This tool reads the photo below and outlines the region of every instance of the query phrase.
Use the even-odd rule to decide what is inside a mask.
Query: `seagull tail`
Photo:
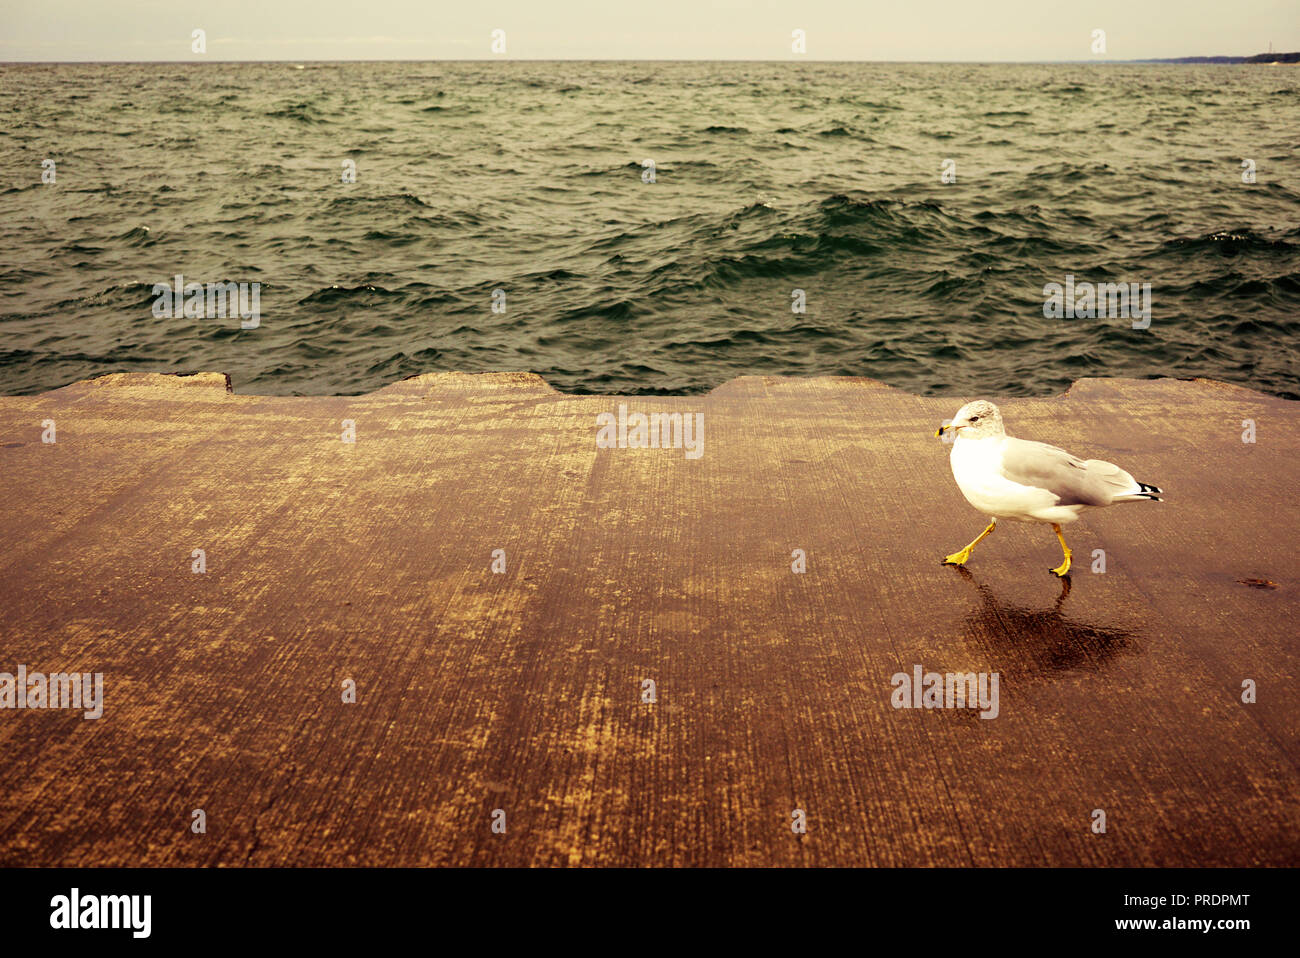
[[[1115,501],[1119,502],[1148,500],[1157,501],[1165,501],[1160,497],[1163,490],[1156,486],[1140,482],[1137,482],[1138,490],[1134,492],[1128,493],[1117,497]]]

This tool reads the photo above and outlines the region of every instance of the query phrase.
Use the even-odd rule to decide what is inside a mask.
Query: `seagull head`
[[[1004,436],[1005,432],[1001,414],[996,405],[986,400],[976,400],[961,407],[950,422],[941,425],[935,433],[936,438],[948,434],[954,438],[979,439]]]

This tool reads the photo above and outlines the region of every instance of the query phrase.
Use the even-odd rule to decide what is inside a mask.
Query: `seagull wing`
[[[1114,464],[1098,460],[1081,460],[1060,448],[1043,443],[1008,437],[1003,447],[1001,469],[1004,478],[1022,485],[1045,489],[1058,497],[1057,505],[1107,506],[1122,497],[1140,493],[1143,487],[1128,473]]]

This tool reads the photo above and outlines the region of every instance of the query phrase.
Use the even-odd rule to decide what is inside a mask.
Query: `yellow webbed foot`
[[[994,518],[979,536],[960,551],[945,557],[942,564],[963,566],[970,557],[975,547],[986,537],[994,531],[997,522]]]
[[[1049,570],[1051,572],[1059,578],[1063,578],[1068,574],[1071,564],[1072,553],[1065,541],[1059,524],[1053,523],[1052,528],[1060,543],[1063,555],[1063,560],[1060,566]]]

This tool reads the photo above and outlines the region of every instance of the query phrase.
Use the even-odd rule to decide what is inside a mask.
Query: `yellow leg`
[[[1070,569],[1072,553],[1068,547],[1063,537],[1061,528],[1059,524],[1053,523],[1052,527],[1061,545],[1063,552],[1063,561],[1061,565],[1050,570],[1054,574],[1060,577],[1066,576]]]
[[[990,523],[978,537],[960,551],[944,558],[944,564],[963,565],[969,558],[977,544],[994,531],[996,523],[994,518]]]

